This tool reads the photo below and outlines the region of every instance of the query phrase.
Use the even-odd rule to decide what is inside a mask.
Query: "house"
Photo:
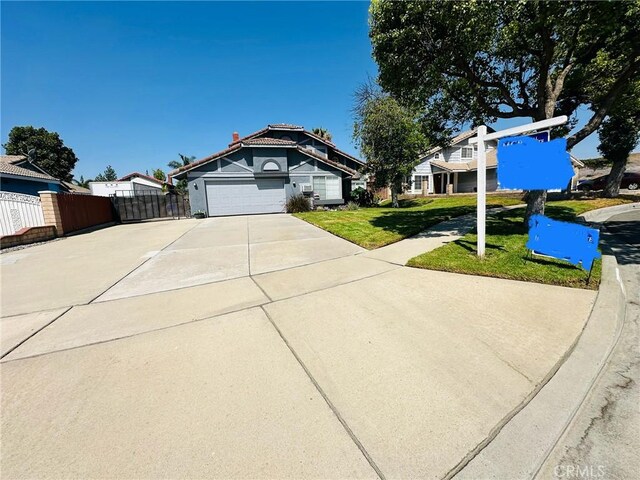
[[[447,193],[447,185],[451,185],[452,193],[465,192],[474,192],[476,188],[477,162],[477,145],[470,144],[468,140],[476,135],[476,128],[461,133],[451,139],[447,147],[436,147],[429,150],[420,158],[420,162],[413,170],[410,181],[410,187],[406,192],[415,194],[428,193]],[[497,189],[497,165],[495,153],[497,146],[497,141],[488,141],[487,146],[487,191],[493,191]],[[494,129],[488,128],[490,134]]]
[[[144,174],[137,172],[133,172],[114,181],[100,182],[93,181],[89,183],[91,194],[98,196],[131,196],[145,194],[162,194],[165,182]]]
[[[463,132],[452,138],[447,147],[436,147],[428,151],[420,158],[420,162],[414,169],[408,182],[410,186],[406,193],[418,194],[429,193],[453,193],[476,192],[477,188],[477,144],[470,144],[469,140],[476,136],[477,130],[476,128]],[[493,191],[499,190],[497,171],[498,166],[497,153],[497,141],[493,140],[486,143],[486,191]],[[575,175],[571,180],[571,188],[575,189],[578,178],[578,169],[584,165],[577,158],[570,154]],[[487,127],[488,134],[494,132],[493,128]]]
[[[0,190],[6,192],[11,192],[37,196],[39,191],[47,190],[57,192],[64,190],[60,180],[56,179],[23,155],[0,155]]]
[[[192,212],[203,211],[210,216],[284,212],[286,200],[293,195],[301,193],[312,196],[316,205],[337,205],[345,203],[351,191],[360,179],[358,169],[365,165],[362,161],[337,148],[335,144],[308,131],[304,127],[288,124],[272,124],[241,139],[236,132],[227,148],[169,173],[170,178],[187,180]]]

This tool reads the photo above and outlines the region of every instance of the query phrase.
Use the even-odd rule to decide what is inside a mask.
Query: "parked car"
[[[606,185],[608,175],[604,175],[596,178],[580,181],[576,188],[583,191],[602,190]],[[640,173],[632,172],[625,172],[621,182],[621,188],[625,188],[631,190],[637,190],[640,186]]]

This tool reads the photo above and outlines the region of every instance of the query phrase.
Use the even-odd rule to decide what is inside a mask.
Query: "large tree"
[[[631,86],[620,99],[599,128],[600,144],[598,148],[606,160],[610,161],[612,165],[603,194],[604,197],[618,197],[621,181],[625,171],[629,154],[635,147],[640,139],[640,80]]]
[[[31,126],[15,126],[10,131],[7,143],[3,145],[7,154],[12,155],[24,155],[40,167],[56,178],[67,181],[71,181],[72,177],[71,173],[78,159],[73,150],[65,145],[58,133],[48,131],[44,128],[35,128]]]
[[[100,182],[111,182],[116,181],[118,177],[116,173],[116,172],[111,165],[108,165],[105,169],[103,173],[98,174],[93,181]]]
[[[372,175],[376,187],[390,187],[393,207],[399,207],[398,196],[404,190],[405,178],[410,175],[419,160],[419,155],[427,148],[427,141],[412,111],[387,94],[369,85],[365,85],[356,94],[357,105],[355,109],[354,138],[367,162],[365,172]]]
[[[640,1],[609,2],[535,1],[471,1],[441,2],[373,0],[370,11],[370,35],[380,72],[379,79],[382,87],[405,103],[423,108],[423,124],[430,135],[440,144],[456,129],[467,123],[491,123],[500,118],[526,117],[536,121],[567,114],[571,119],[569,126],[554,133],[564,135],[577,124],[576,111],[581,105],[591,108],[590,118],[578,131],[568,137],[568,149],[572,147],[597,129],[621,94],[640,73]],[[527,215],[544,212],[545,191],[531,191],[528,195]]]

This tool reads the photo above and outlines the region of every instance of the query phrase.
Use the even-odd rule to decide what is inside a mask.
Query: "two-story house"
[[[413,170],[410,181],[410,188],[407,193],[419,194],[428,193],[447,193],[447,185],[451,185],[452,193],[465,192],[476,192],[477,162],[477,144],[470,144],[468,140],[476,135],[476,128],[461,133],[453,138],[447,147],[436,147],[429,150],[420,158],[420,162]],[[497,187],[497,166],[496,155],[497,141],[487,142],[487,191],[495,191]],[[488,128],[490,134],[494,129]]]
[[[315,198],[315,203],[319,205],[337,205],[345,203],[352,188],[352,181],[361,179],[357,171],[364,165],[362,161],[338,149],[335,144],[308,131],[301,126],[286,124],[273,124],[242,138],[235,132],[228,148],[168,173],[171,179],[187,179],[191,212],[204,211],[209,216],[284,212],[287,198],[299,193],[305,193]]]
[[[461,193],[477,191],[477,144],[470,144],[468,140],[476,136],[476,129],[471,129],[453,137],[446,148],[436,147],[428,151],[420,158],[420,162],[414,169],[410,179],[407,179],[410,187],[406,192],[411,194],[442,193]],[[495,191],[499,189],[497,170],[498,166],[497,151],[497,141],[493,140],[486,143],[486,191]],[[575,189],[578,177],[578,169],[585,165],[570,153],[574,174],[569,187]],[[493,128],[487,127],[488,134],[494,132]]]

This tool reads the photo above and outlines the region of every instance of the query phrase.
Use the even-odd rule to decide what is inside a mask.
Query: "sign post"
[[[485,253],[486,217],[486,160],[485,137],[487,133],[487,127],[483,125],[478,127],[477,132],[478,151],[477,156],[477,250],[479,258],[484,258]]]
[[[487,127],[483,125],[478,127],[477,132],[477,136],[468,140],[470,144],[478,143],[478,147],[477,162],[478,162],[477,173],[477,253],[480,258],[484,258],[486,246],[486,141],[495,140],[505,137],[520,135],[546,129],[566,123],[569,117],[565,116],[560,116],[549,119],[503,130],[487,134]]]

